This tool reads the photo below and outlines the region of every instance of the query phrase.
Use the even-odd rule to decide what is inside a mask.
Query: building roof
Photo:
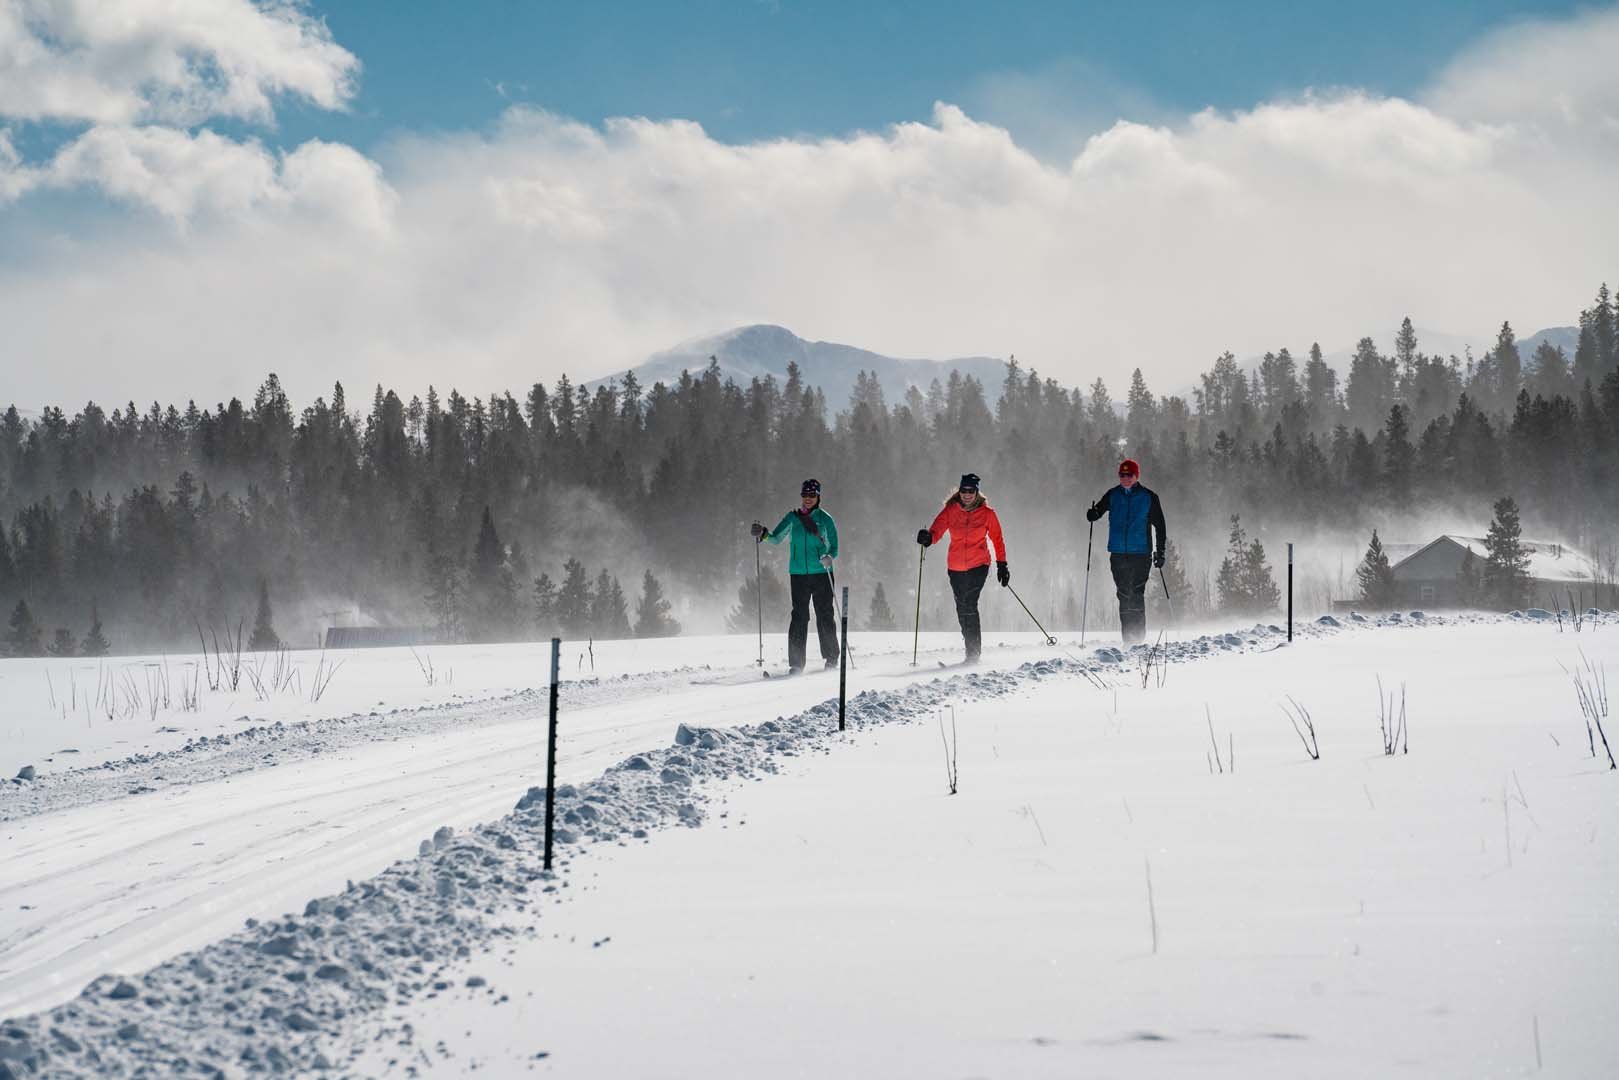
[[[1521,540],[1520,544],[1528,556],[1528,574],[1532,580],[1590,585],[1597,581],[1595,560],[1564,544],[1533,540]],[[1472,553],[1482,563],[1488,556],[1485,538],[1453,534],[1444,534],[1394,564],[1395,569],[1415,559],[1437,545],[1448,542]]]

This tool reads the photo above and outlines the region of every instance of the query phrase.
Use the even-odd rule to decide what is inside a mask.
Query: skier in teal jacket
[[[789,669],[794,674],[800,673],[805,666],[809,610],[812,600],[815,611],[819,646],[826,669],[838,666],[839,648],[835,619],[831,567],[839,549],[835,522],[821,507],[821,485],[817,479],[808,479],[801,485],[801,506],[788,511],[774,529],[767,529],[758,521],[752,522],[751,531],[756,541],[778,544],[785,538],[789,540],[789,568],[792,606],[788,632]]]

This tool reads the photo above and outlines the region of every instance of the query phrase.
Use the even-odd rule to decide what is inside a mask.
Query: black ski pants
[[[830,575],[826,573],[790,574],[792,610],[788,631],[788,646],[789,668],[801,671],[805,665],[809,611],[812,600],[814,604],[820,651],[824,661],[834,663],[838,660],[839,650],[836,623],[834,617],[834,595]]]
[[[1151,576],[1151,555],[1112,553],[1110,557],[1111,570],[1116,586],[1120,614],[1121,636],[1124,644],[1132,644],[1144,640],[1146,633],[1145,590]]]
[[[981,656],[981,629],[978,608],[979,596],[987,581],[989,568],[988,564],[963,571],[949,570],[948,575],[954,596],[956,609],[965,644],[965,652],[968,660],[975,660]]]

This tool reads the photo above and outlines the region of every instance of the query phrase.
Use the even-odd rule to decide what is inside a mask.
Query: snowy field
[[[541,651],[490,663],[485,681],[421,709],[423,684],[366,697],[378,714],[294,726],[6,788],[0,807],[7,871],[0,889],[1,1064],[58,1075],[195,1072],[206,1061],[236,1073],[333,1067],[352,1075],[793,1076],[1299,1075],[1608,1076],[1619,1063],[1619,1035],[1607,1020],[1619,942],[1619,781],[1586,728],[1566,666],[1619,669],[1619,619],[1577,633],[1546,622],[1432,620],[1311,630],[1290,646],[1264,631],[1175,641],[1158,667],[1105,650],[1009,641],[972,672],[909,669],[909,640],[861,641],[847,735],[835,733],[836,675],[766,681],[747,676],[745,638],[643,643],[641,660],[604,658],[564,723],[563,862],[553,879],[539,873],[536,800],[518,795],[542,778],[544,684],[513,676]],[[1379,726],[1378,677],[1408,721],[1389,756]],[[1311,713],[1321,759],[1311,760],[1281,706],[1289,695]],[[947,792],[945,741],[954,719],[959,793]]]
[[[283,654],[242,652],[238,660],[198,654],[88,659],[0,659],[0,779],[12,778],[21,767],[32,764],[39,773],[77,769],[183,747],[190,740],[233,735],[254,727],[464,705],[543,691],[549,686],[550,643],[519,644],[432,646],[331,651],[290,650]],[[737,673],[758,654],[757,640],[743,635],[564,643],[560,670],[567,693],[592,704],[646,694],[654,683],[684,685],[707,674]],[[860,657],[910,660],[911,633],[853,634],[858,675]],[[922,633],[919,646],[928,661],[960,659],[960,634]],[[766,635],[766,667],[778,671],[787,665],[783,634]],[[1034,644],[1038,634],[986,634],[990,648]]]

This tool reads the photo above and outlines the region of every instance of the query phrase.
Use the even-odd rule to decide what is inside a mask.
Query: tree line
[[[1606,284],[1581,314],[1575,355],[1546,343],[1524,357],[1509,323],[1483,358],[1427,355],[1406,318],[1387,356],[1365,337],[1341,377],[1313,344],[1300,360],[1283,347],[1247,367],[1225,352],[1184,393],[1154,394],[1138,367],[1121,402],[1102,380],[1069,388],[1011,359],[997,389],[951,371],[923,387],[886,388],[866,373],[835,412],[798,367],[739,386],[711,365],[645,389],[632,374],[585,387],[568,379],[475,397],[375,387],[368,409],[351,409],[341,384],[298,411],[273,373],[246,403],[60,408],[0,413],[0,609],[12,612],[9,652],[95,648],[109,635],[118,651],[180,647],[202,626],[234,624],[273,596],[283,639],[307,644],[318,625],[351,618],[435,627],[448,637],[474,639],[676,633],[675,611],[690,630],[754,624],[761,585],[770,627],[784,618],[782,568],[770,564],[756,585],[747,521],[781,514],[804,477],[819,477],[845,540],[839,579],[863,586],[854,624],[905,622],[916,599],[917,549],[904,539],[931,519],[956,475],[974,470],[1006,522],[1013,573],[1061,624],[1076,624],[1085,545],[1082,510],[1108,486],[1120,455],[1137,457],[1170,516],[1176,610],[1271,610],[1262,543],[1285,526],[1366,535],[1365,526],[1447,509],[1480,521],[1504,495],[1539,529],[1590,551],[1611,551],[1619,510],[1619,317]],[[924,579],[924,624],[953,626],[941,587]],[[619,585],[640,578],[638,600]]]

